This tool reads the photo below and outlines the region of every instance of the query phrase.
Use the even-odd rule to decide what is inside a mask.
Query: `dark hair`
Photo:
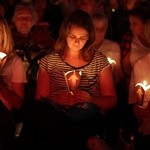
[[[91,53],[93,53],[93,50],[91,48],[94,43],[95,39],[95,33],[93,23],[91,18],[89,14],[83,10],[79,9],[76,10],[68,15],[64,20],[60,28],[59,36],[55,46],[55,51],[61,54],[62,56],[64,53],[64,51],[66,48],[67,47],[66,38],[69,32],[71,26],[74,25],[78,27],[80,27],[84,29],[89,33],[89,37],[88,40],[83,48],[81,52],[81,54],[85,60],[87,60],[91,59]]]
[[[139,6],[138,6],[134,8],[129,11],[129,16],[133,16],[137,17],[144,23],[146,23],[150,18],[150,11],[149,7]]]

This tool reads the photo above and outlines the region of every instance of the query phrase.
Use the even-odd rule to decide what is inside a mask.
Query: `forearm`
[[[111,109],[115,107],[117,103],[117,97],[113,96],[106,96],[104,97],[91,97],[91,102],[99,107],[101,110],[106,111]]]
[[[23,100],[23,98],[19,97],[17,94],[10,90],[5,86],[4,86],[0,88],[0,93],[2,97],[3,100],[1,101],[5,101],[12,107],[18,109],[21,107]]]

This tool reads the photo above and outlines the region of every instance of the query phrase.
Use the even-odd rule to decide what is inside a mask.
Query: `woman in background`
[[[4,146],[10,146],[10,144],[8,144],[14,136],[15,127],[14,120],[16,118],[12,118],[13,111],[18,110],[21,108],[24,98],[24,83],[26,83],[26,77],[22,62],[18,56],[17,56],[12,52],[13,48],[13,42],[11,34],[7,23],[5,19],[1,16],[0,17],[0,52],[2,52],[6,54],[6,55],[7,56],[0,60],[0,143],[2,147],[2,149],[7,148]]]

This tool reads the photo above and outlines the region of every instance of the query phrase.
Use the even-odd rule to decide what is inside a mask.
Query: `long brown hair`
[[[90,15],[86,12],[80,9],[78,9],[68,15],[64,20],[61,26],[58,39],[56,42],[55,47],[55,51],[59,53],[61,55],[63,55],[66,48],[67,47],[66,38],[69,32],[71,26],[74,25],[80,27],[84,29],[89,33],[89,37],[85,45],[81,51],[81,54],[82,56],[85,61],[89,61],[91,59],[93,55],[92,55],[94,51],[92,48],[93,45],[95,40],[95,33],[93,23],[91,18]]]

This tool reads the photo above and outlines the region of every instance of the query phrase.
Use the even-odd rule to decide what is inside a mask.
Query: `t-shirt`
[[[23,66],[23,62],[21,60],[18,56],[14,54],[14,55],[9,58],[9,60],[7,60],[2,70],[1,71],[0,75],[4,77],[4,81],[6,85],[7,85],[10,90],[12,90],[12,84],[11,84],[12,82],[19,83],[27,83],[27,81],[25,71]]]
[[[23,65],[23,63],[19,57],[15,54],[11,55],[11,57],[9,59],[8,58],[2,69],[0,72],[0,76],[3,76],[4,82],[7,86],[8,89],[11,90],[12,90],[12,82],[17,83],[27,83],[26,75]],[[6,107],[8,108],[12,108],[11,107],[6,101],[2,101],[4,102]]]
[[[78,88],[87,92],[92,96],[93,96],[97,97],[101,95],[101,91],[99,77],[99,73],[103,72],[108,66],[110,66],[109,62],[107,60],[106,55],[105,57],[102,53],[96,52],[95,53],[93,57],[93,58],[89,63],[84,66],[77,68],[74,67],[68,64],[64,61],[63,60],[58,53],[53,53],[46,56],[41,60],[40,67],[47,71],[49,73],[51,80],[51,87],[52,87],[51,91],[51,95],[52,97],[56,95],[61,94],[61,92],[65,92],[68,91],[68,88],[64,74],[68,72],[81,72],[81,77],[78,86]],[[76,106],[72,106],[71,109],[69,108],[66,109],[62,108],[64,106],[58,107],[73,118],[79,120],[87,117],[96,112],[97,112],[96,106],[90,103],[87,103],[83,102],[85,103],[76,104]]]

